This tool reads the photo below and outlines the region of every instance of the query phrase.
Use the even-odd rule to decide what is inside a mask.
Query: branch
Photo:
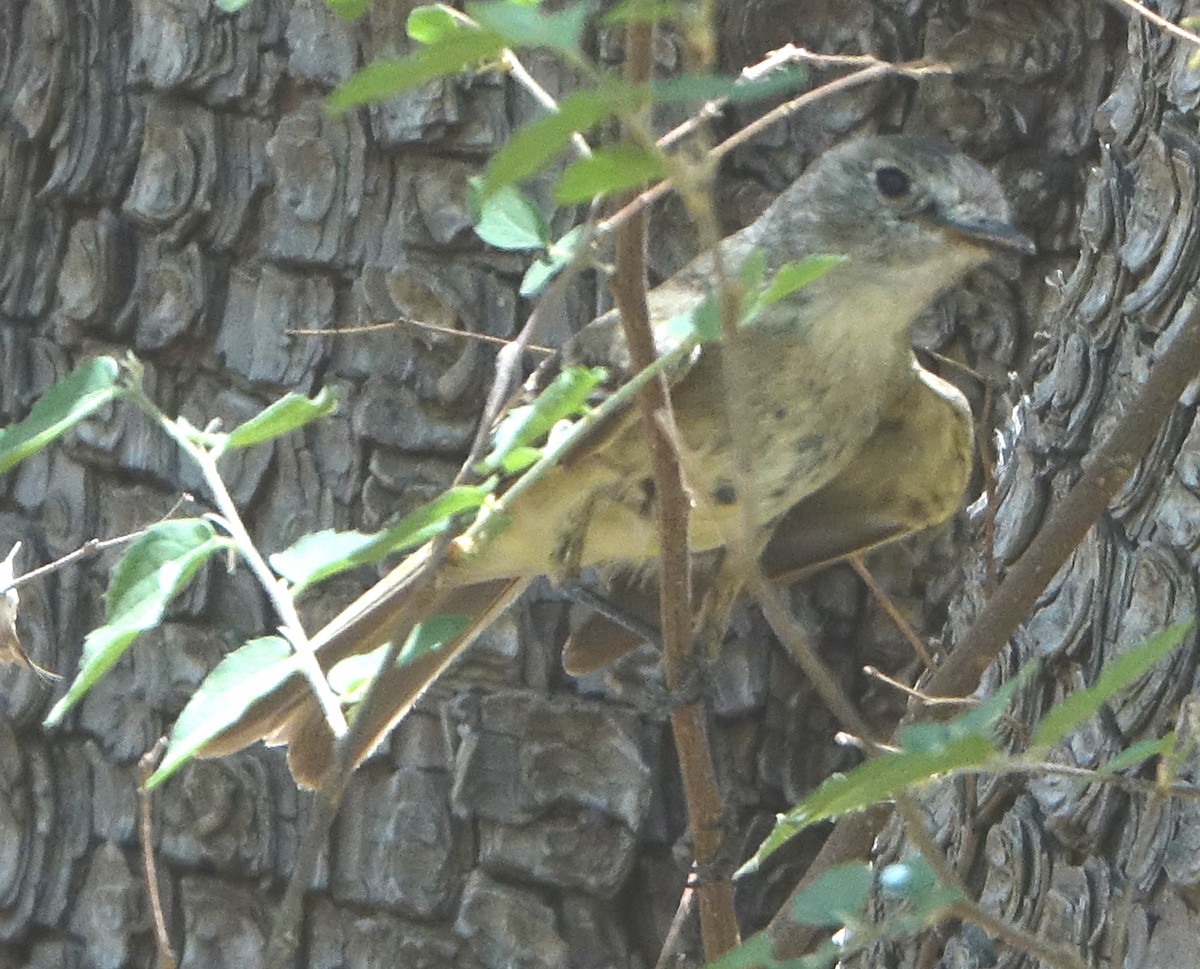
[[[674,425],[666,377],[661,375],[640,389],[638,401],[654,476],[660,549],[660,608],[664,673],[669,691],[682,688],[690,665],[692,620],[690,559],[687,542],[689,504],[670,432],[660,429],[659,419]],[[701,707],[694,703],[672,710],[671,721],[684,787],[697,866],[712,866],[720,854],[722,806]],[[656,355],[648,308],[645,254],[645,213],[641,210],[618,229],[615,240],[616,270],[611,285],[635,371],[653,365]],[[701,928],[706,956],[711,961],[731,949],[740,941],[729,876],[702,879],[697,887]],[[653,69],[653,24],[631,22],[626,29],[626,76],[634,82],[647,82]],[[627,123],[624,135],[636,137]]]

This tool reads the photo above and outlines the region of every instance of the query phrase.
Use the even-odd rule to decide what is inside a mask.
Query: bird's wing
[[[968,402],[954,386],[914,364],[914,378],[859,454],[837,477],[793,508],[780,523],[762,558],[763,567],[773,579],[799,579],[850,555],[870,550],[944,521],[958,509],[973,467],[973,423]],[[642,635],[596,613],[583,621],[569,636],[563,652],[563,667],[572,675],[582,675],[609,664],[645,641]],[[608,591],[615,611],[653,629],[658,624],[657,585],[642,575],[621,573],[611,579]]]
[[[959,508],[974,465],[973,422],[969,404],[957,388],[914,363],[916,378],[888,410],[872,438],[842,473],[783,517],[763,557],[764,568],[772,576],[797,576],[856,553],[863,552],[945,521]]]
[[[357,765],[407,711],[426,686],[517,597],[530,578],[528,567],[518,562],[507,572],[500,562],[493,565],[487,578],[447,583],[434,605],[424,608],[416,619],[444,613],[468,616],[468,628],[412,663],[385,672],[380,686],[388,701],[377,705],[363,744],[351,754]],[[289,744],[289,763],[298,781],[309,786],[316,785],[328,763],[333,741],[306,683],[297,674],[255,703],[239,721],[205,745],[200,756],[210,757],[235,752],[259,739]],[[312,644],[325,671],[342,658],[369,652],[390,640],[431,551],[427,546],[410,555],[312,637]],[[686,315],[705,301],[705,289],[692,289],[700,271],[694,265],[648,294],[660,352],[676,351],[687,337]],[[616,314],[606,314],[583,329],[562,357],[566,363],[605,366],[618,379],[628,374],[628,359]],[[605,474],[609,469],[592,460],[590,469],[571,471],[571,465],[588,464],[588,456],[611,447],[636,420],[636,408],[626,405],[614,410],[559,458],[567,475]],[[547,504],[535,493],[528,503],[537,512],[541,528],[557,528]],[[502,534],[487,559],[502,559],[521,524],[517,522]],[[676,353],[666,375],[676,381],[689,371],[692,355]],[[613,469],[636,458],[624,454],[609,461]],[[540,376],[539,386],[547,386],[555,371],[549,369]],[[476,565],[474,575],[488,571],[487,562]]]

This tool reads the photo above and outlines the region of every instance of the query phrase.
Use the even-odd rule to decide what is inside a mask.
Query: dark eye
[[[909,176],[899,168],[892,166],[881,166],[875,170],[874,174],[876,186],[882,196],[892,199],[898,199],[908,194],[911,187]]]

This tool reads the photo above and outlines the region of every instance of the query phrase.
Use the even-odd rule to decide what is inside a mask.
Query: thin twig
[[[891,620],[927,669],[931,669],[937,664],[923,641],[912,628],[910,624],[867,568],[860,555],[853,554],[847,557],[847,562],[867,587],[880,607]]]
[[[396,320],[332,329],[287,328],[284,333],[294,336],[317,336],[322,337],[335,336],[358,335],[405,326],[422,329],[456,338],[503,346],[507,346],[514,342],[510,339],[480,332],[457,329],[411,318],[400,318]],[[547,355],[555,352],[552,348],[531,344],[525,348],[530,351]]]
[[[593,206],[569,262],[551,281],[516,338],[502,347],[497,355],[493,379],[471,448],[455,480],[456,484],[465,479],[482,456],[489,440],[493,426],[509,402],[518,382],[524,352],[534,345],[533,341],[546,315],[560,306],[567,290],[590,260],[590,253],[594,235],[596,210]]]
[[[60,570],[88,556],[102,552],[110,548],[132,542],[145,535],[152,525],[132,532],[106,539],[91,539],[72,551],[52,561],[13,578],[13,580],[0,588],[0,596],[11,589],[15,590],[30,582],[35,581]],[[155,524],[159,524],[171,519],[185,501],[193,500],[190,495],[184,494],[174,504]]]
[[[1166,33],[1174,36],[1200,48],[1200,35],[1186,29],[1161,16],[1136,0],[1108,0],[1112,4],[1125,7]]]
[[[660,564],[660,623],[662,632],[664,677],[669,690],[680,690],[688,674],[691,654],[691,576],[688,546],[688,500],[679,462],[668,433],[659,424],[674,425],[666,377],[661,375],[639,391],[638,403],[654,476]],[[720,855],[722,807],[702,709],[694,703],[672,709],[671,722],[688,809],[689,825],[697,866],[710,868]],[[645,254],[646,221],[644,211],[623,225],[615,236],[616,270],[611,285],[634,370],[649,368],[657,358],[649,314]],[[734,909],[732,883],[726,874],[704,879],[696,887],[706,959],[713,960],[738,945],[740,935]],[[648,82],[653,68],[653,23],[629,23],[626,28],[626,77],[635,83]],[[645,133],[637,119],[629,118],[623,126],[626,140],[645,141]]]
[[[138,763],[139,781],[138,789],[139,807],[139,829],[144,879],[153,922],[158,969],[176,969],[178,964],[173,952],[161,899],[154,849],[153,826],[153,792],[147,788],[147,782],[166,748],[166,737],[159,740],[154,747],[140,758]]]
[[[1177,334],[1154,363],[1149,375],[1107,439],[1094,452],[1086,468],[1010,570],[994,596],[984,605],[967,632],[924,689],[937,696],[962,696],[973,692],[986,670],[1035,603],[1037,598],[1107,507],[1150,448],[1190,382],[1200,370],[1200,307],[1192,311]]]
[[[868,665],[863,667],[863,674],[888,686],[923,704],[952,706],[961,708],[977,706],[979,701],[973,698],[950,698],[932,697],[886,674],[874,666]]]
[[[219,514],[217,518],[234,542],[240,554],[271,601],[281,621],[280,632],[291,645],[300,661],[301,668],[335,738],[345,736],[347,725],[339,703],[324,675],[284,580],[277,578],[258,549],[241,518],[240,513],[217,467],[217,460],[210,448],[197,443],[179,422],[167,416],[146,394],[139,379],[130,383],[129,396],[147,414],[154,419],[197,465],[211,493]]]
[[[816,654],[804,633],[784,605],[777,591],[758,567],[751,570],[746,588],[760,608],[776,636],[796,661],[821,699],[845,729],[859,737],[871,752],[876,746],[871,728],[843,691],[827,667]]]

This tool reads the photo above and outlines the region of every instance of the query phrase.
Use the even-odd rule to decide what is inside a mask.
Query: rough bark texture
[[[481,343],[404,327],[345,337],[289,335],[406,317],[506,337],[526,310],[516,295],[521,265],[472,236],[465,182],[536,106],[490,74],[434,85],[374,109],[331,120],[319,98],[369,57],[404,51],[405,0],[378,0],[359,26],[341,24],[319,0],[258,0],[233,17],[203,0],[17,0],[0,5],[0,413],[8,422],[87,353],[132,348],[147,364],[149,389],[167,411],[233,423],[285,390],[337,386],[344,402],[338,417],[231,462],[226,473],[258,539],[273,551],[314,527],[376,527],[443,488],[469,441],[491,358]],[[953,58],[978,65],[972,77],[866,87],[795,119],[734,160],[722,196],[734,221],[745,221],[816,152],[847,133],[897,127],[947,136],[999,170],[1043,255],[1020,272],[983,271],[927,318],[922,343],[966,358],[1016,410],[1006,435],[994,557],[1013,562],[1197,298],[1200,80],[1182,46],[1094,1],[963,3],[763,0],[725,5],[721,57],[732,69],[789,40],[820,50]],[[417,710],[352,784],[309,907],[301,964],[312,968],[650,966],[683,884],[679,790],[649,661],[628,663],[621,679],[566,680],[554,652],[567,612],[547,591],[503,622]],[[26,669],[0,669],[0,966],[140,968],[153,964],[148,912],[137,857],[134,765],[223,652],[275,623],[247,575],[214,569],[52,737],[37,728],[56,692]],[[938,835],[990,908],[1100,960],[1118,947],[1121,898],[1129,897],[1130,967],[1193,964],[1196,807],[1037,778],[949,786],[928,801]],[[1015,639],[997,678],[1036,654],[1049,662],[1021,699],[1030,718],[1149,633],[1195,609],[1200,523],[1200,440],[1184,401],[1145,462]],[[186,969],[259,966],[273,904],[293,863],[301,803],[276,752],[261,749],[189,768],[155,798],[156,844],[173,939]],[[20,538],[23,568],[154,519],[200,482],[162,435],[122,407],[0,480],[0,558]],[[850,759],[831,743],[834,726],[754,615],[745,614],[718,664],[712,714],[735,839],[753,846],[775,812]],[[830,570],[796,594],[795,605],[865,710],[882,723],[898,703],[855,673],[863,663],[901,670],[905,647],[848,570]],[[878,557],[878,575],[929,632],[949,617],[949,643],[985,594],[979,523],[963,519],[946,534]],[[22,642],[36,663],[70,673],[85,630],[97,620],[109,557],[23,591]],[[1190,646],[1059,751],[1063,761],[1091,767],[1133,740],[1163,733],[1195,685],[1196,650]],[[740,894],[748,926],[767,918],[811,845],[803,844]],[[947,966],[1020,965],[1024,958],[968,932],[951,940]],[[686,238],[669,211],[658,219],[657,265],[677,264]],[[369,577],[321,591],[306,613],[324,619]],[[577,294],[550,342],[592,315],[587,293]],[[571,84],[545,57],[528,61],[553,92]],[[917,965],[912,947],[877,955],[872,965]],[[680,52],[664,41],[659,57],[671,68]],[[1196,5],[1165,4],[1175,20]]]

